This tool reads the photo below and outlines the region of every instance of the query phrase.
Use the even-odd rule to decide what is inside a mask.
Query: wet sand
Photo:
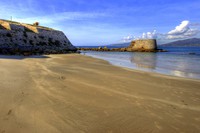
[[[41,58],[23,58],[0,56],[0,133],[91,133],[146,133],[151,132],[155,133],[159,132],[166,133],[200,133],[200,80],[187,79],[146,72],[137,71],[114,66],[105,61],[77,54],[70,54],[66,55],[52,55]]]

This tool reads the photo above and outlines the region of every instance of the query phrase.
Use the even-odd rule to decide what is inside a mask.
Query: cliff
[[[70,51],[72,51],[73,52],[77,50],[76,47],[73,46],[69,40],[62,31],[55,30],[47,27],[44,27],[36,25],[26,24],[12,21],[4,20],[0,20],[0,53],[3,54],[21,54],[25,53],[34,54],[47,54],[66,53]]]

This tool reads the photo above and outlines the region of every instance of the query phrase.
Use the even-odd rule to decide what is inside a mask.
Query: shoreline
[[[42,132],[56,133],[73,132],[71,133],[82,132],[92,133],[95,132],[99,133],[106,132],[125,133],[140,132],[161,132],[165,133],[188,132],[200,132],[200,119],[199,115],[200,111],[200,88],[200,81],[198,80],[169,76],[150,72],[146,72],[115,66],[104,60],[78,54],[64,54],[62,55],[48,55],[42,58],[35,58],[29,57],[21,59],[10,58],[0,59],[1,64],[0,69],[1,74],[0,81],[0,131],[9,133],[13,132],[20,133],[31,132],[44,133]]]
[[[200,80],[200,74],[198,73],[193,73],[195,72],[191,70],[189,71],[185,71],[177,69],[169,68],[167,69],[162,66],[162,67],[157,66],[156,63],[155,59],[151,59],[151,57],[147,58],[145,56],[145,58],[137,56],[136,58],[137,58],[138,58],[140,62],[136,59],[137,60],[135,62],[129,59],[127,59],[122,56],[120,57],[125,59],[114,59],[113,54],[111,57],[109,54],[105,56],[100,54],[95,54],[88,52],[90,53],[81,53],[81,55],[84,55],[107,61],[111,64],[115,66],[117,66],[130,69],[132,70],[136,70],[140,71],[156,73],[171,76],[185,78],[189,79],[193,79]],[[162,64],[164,62],[157,62],[157,64],[160,63]],[[150,66],[148,66],[148,64],[145,64],[146,62],[149,63]],[[152,61],[152,64],[150,64],[150,61]],[[139,62],[141,64],[138,64]],[[175,67],[174,65],[173,67]],[[151,68],[152,67],[154,68]]]
[[[196,78],[192,78],[179,76],[167,74],[159,72],[153,71],[144,70],[140,69],[136,69],[128,67],[121,66],[113,64],[107,60],[105,59],[103,59],[96,57],[88,55],[85,55],[77,53],[70,53],[66,54],[55,54],[39,55],[32,55],[28,56],[20,55],[0,55],[0,59],[18,59],[22,60],[20,59],[37,58],[49,58],[49,56],[63,55],[76,54],[83,56],[88,57],[95,59],[104,61],[108,63],[113,66],[121,68],[125,70],[126,70],[139,73],[148,73],[154,75],[154,73],[156,77],[156,75],[159,76],[160,76],[168,78],[176,78],[174,79],[178,78],[182,79],[195,81],[200,82],[200,79]],[[13,58],[10,58],[11,57]]]
[[[134,72],[139,73],[146,73],[150,75],[158,76],[172,79],[178,79],[182,80],[180,79],[194,81],[200,82],[200,79],[196,78],[192,78],[177,76],[168,74],[160,73],[155,71],[151,71],[138,69],[131,68],[117,65],[113,64],[110,62],[104,59],[99,58],[88,55],[84,55],[82,56],[90,57],[94,59],[96,59],[100,60],[105,61],[111,65],[117,67],[118,67],[125,70]]]

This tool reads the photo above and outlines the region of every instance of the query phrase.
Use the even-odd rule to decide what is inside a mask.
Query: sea
[[[81,54],[101,59],[105,60],[116,66],[124,67],[137,70],[144,71],[153,72],[162,74],[175,76],[180,77],[196,79],[200,79],[200,47],[158,47],[160,48],[169,51],[167,52],[159,52],[155,53],[143,52],[108,52],[88,51],[81,51],[82,53]]]

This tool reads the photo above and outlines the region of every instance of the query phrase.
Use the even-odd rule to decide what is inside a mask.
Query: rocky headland
[[[46,54],[60,54],[72,52],[76,52],[77,48],[73,46],[69,40],[62,31],[55,30],[51,28],[41,26],[40,27],[38,22],[37,22],[33,24],[28,24],[11,21],[5,20],[0,20],[0,54],[13,55],[25,55]]]
[[[156,39],[145,39],[143,40],[136,40],[132,41],[128,47],[122,48],[109,48],[105,47],[91,48],[79,48],[79,50],[88,51],[109,51],[124,52],[166,52],[166,50],[160,49],[157,48],[157,44]]]

